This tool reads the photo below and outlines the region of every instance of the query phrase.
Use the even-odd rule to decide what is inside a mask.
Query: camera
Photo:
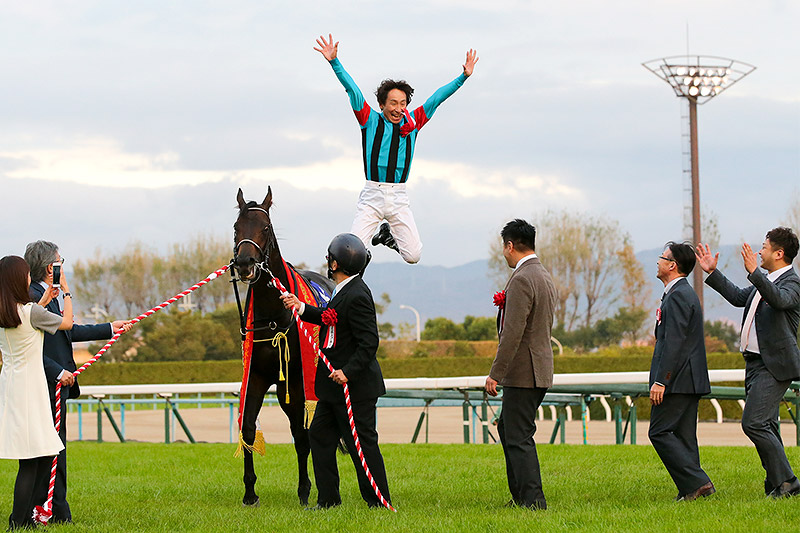
[[[62,266],[61,262],[54,262],[52,266],[53,266],[53,282],[52,286],[59,289],[60,285],[61,271]]]

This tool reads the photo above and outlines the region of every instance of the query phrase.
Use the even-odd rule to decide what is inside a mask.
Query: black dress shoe
[[[800,494],[800,482],[795,476],[793,479],[782,483],[769,494],[770,497],[775,499],[794,496]]]
[[[542,500],[538,500],[533,502],[529,504],[523,503],[516,504],[520,507],[533,511],[546,510],[547,506],[546,501]]]
[[[706,497],[717,492],[712,482],[709,482],[702,486],[696,490],[677,499],[677,501],[693,501],[701,497]]]
[[[368,503],[368,508],[371,509],[389,509],[386,507],[381,503],[376,503],[372,502],[374,503]],[[391,502],[387,502],[390,504],[391,506]]]
[[[308,511],[320,511],[329,509],[341,505],[341,503],[331,504],[319,504],[318,502],[318,504],[312,507],[307,507],[303,510]]]

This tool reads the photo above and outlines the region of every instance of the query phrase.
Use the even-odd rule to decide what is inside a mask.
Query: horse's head
[[[270,186],[263,202],[259,204],[254,201],[245,201],[242,190],[238,190],[237,198],[239,214],[234,226],[234,266],[241,279],[251,281],[257,278],[256,265],[267,261],[271,252],[277,248],[269,214],[269,210],[272,204],[272,196]]]

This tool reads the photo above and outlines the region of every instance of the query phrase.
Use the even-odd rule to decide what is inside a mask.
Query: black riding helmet
[[[371,259],[371,254],[366,248],[361,240],[353,234],[349,233],[343,233],[336,236],[329,245],[327,252],[327,257],[329,269],[329,277],[333,276],[330,267],[333,260],[337,261],[340,271],[348,275],[363,274],[367,266]]]

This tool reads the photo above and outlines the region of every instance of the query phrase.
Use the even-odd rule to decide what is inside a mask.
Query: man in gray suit
[[[505,456],[508,482],[512,498],[511,504],[532,509],[547,509],[546,500],[543,492],[538,458],[533,436],[536,430],[535,417],[548,387],[553,384],[553,354],[550,340],[556,299],[556,290],[550,275],[541,263],[535,252],[536,229],[524,220],[517,219],[506,224],[501,233],[504,257],[509,267],[514,269],[504,291],[496,296],[496,303],[500,309],[498,315],[499,346],[485,385],[487,393],[496,397],[498,384],[503,387],[502,409],[497,428]]]
[[[747,243],[742,246],[741,255],[752,286],[742,289],[730,282],[717,268],[719,253],[712,255],[708,244],[696,247],[699,265],[709,274],[705,282],[733,305],[744,308],[740,345],[746,364],[745,384],[746,402],[741,423],[744,432],[754,444],[766,472],[765,493],[774,498],[797,495],[800,491],[800,483],[794,474],[786,456],[779,430],[779,405],[791,382],[800,377],[800,351],[797,344],[798,325],[800,321],[800,279],[791,264],[798,252],[798,238],[790,228],[778,227],[769,231],[760,251],[761,265],[767,274],[758,269],[756,255]]]
[[[650,386],[651,412],[649,432],[650,440],[678,489],[677,501],[690,501],[715,493],[715,487],[700,465],[696,431],[699,398],[710,391],[703,328],[703,312],[699,299],[686,278],[692,271],[696,261],[692,245],[668,242],[657,263],[657,276],[665,285],[661,306],[656,313],[655,344],[649,379]]]

